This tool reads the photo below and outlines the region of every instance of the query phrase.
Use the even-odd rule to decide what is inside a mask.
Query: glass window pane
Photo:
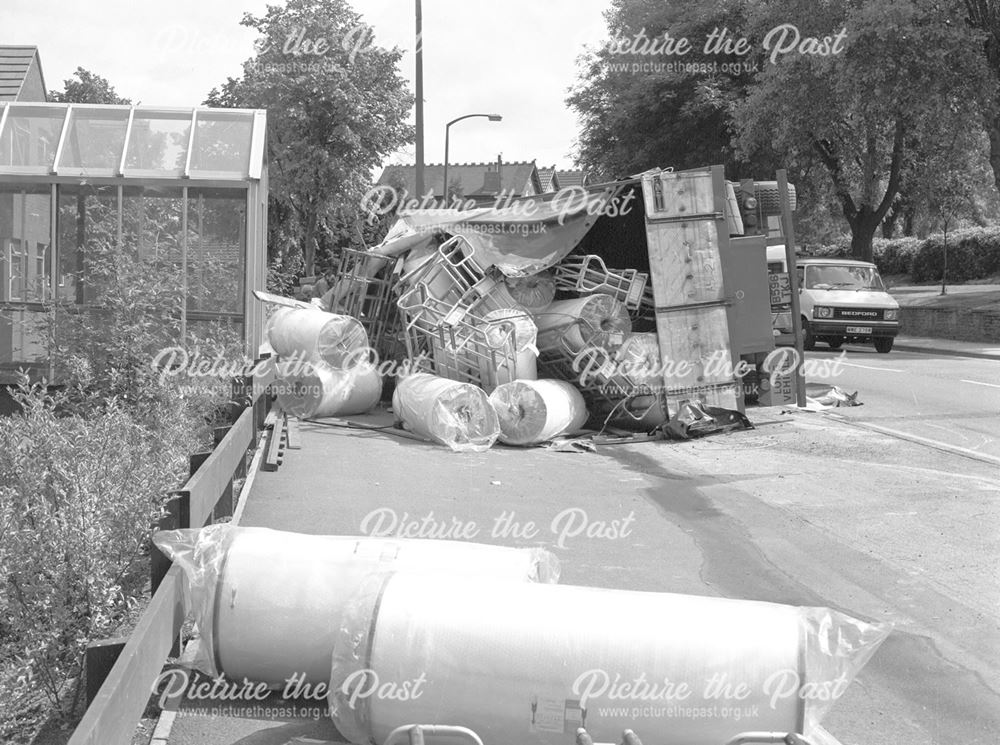
[[[51,193],[49,187],[12,188],[0,189],[0,382],[10,382],[12,372],[25,363],[41,363],[46,359],[45,326],[48,314],[37,305],[51,299],[50,273],[51,269],[50,224],[51,220]]]
[[[51,168],[66,112],[64,107],[11,106],[3,130],[0,134],[0,167],[6,166],[25,167],[29,166]]]
[[[246,195],[242,190],[204,189],[189,189],[188,212],[187,295],[187,307],[189,314],[231,314],[242,318],[244,294],[244,264],[246,248]]]
[[[56,297],[60,300],[82,304],[96,304],[105,290],[114,266],[118,232],[117,187],[73,186],[59,186],[58,193],[57,234],[58,250]]]
[[[155,171],[167,176],[182,176],[184,168],[191,125],[191,114],[136,110],[128,146],[125,174],[130,170]]]
[[[247,176],[253,123],[253,113],[198,110],[198,114],[192,151],[191,172],[223,172],[237,174],[243,177]]]
[[[89,109],[74,107],[58,167],[108,170],[113,172],[119,165],[124,144],[129,111],[125,109]]]

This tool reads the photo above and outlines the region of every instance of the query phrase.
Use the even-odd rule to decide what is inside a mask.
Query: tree
[[[851,231],[852,255],[871,260],[873,233],[888,215],[908,174],[913,172],[935,141],[935,132],[973,129],[977,125],[965,114],[970,101],[977,101],[983,87],[974,39],[957,2],[940,4],[934,0],[901,0],[887,5],[877,0],[839,0],[821,4],[805,0],[793,2],[767,2],[753,5],[750,31],[763,40],[771,30],[791,23],[801,38],[833,39],[844,30],[843,50],[833,54],[831,43],[826,55],[802,53],[799,45],[785,55],[771,57],[738,111],[737,119],[745,124],[738,137],[742,150],[749,155],[762,147],[782,152],[787,160],[804,168],[817,163]],[[771,52],[779,40],[773,36]]]
[[[578,113],[581,123],[577,160],[581,166],[598,173],[603,180],[658,167],[684,168],[722,163],[731,178],[749,177],[753,170],[773,172],[774,160],[762,151],[755,153],[756,162],[748,163],[739,156],[732,143],[736,125],[731,115],[734,104],[743,98],[753,79],[753,64],[741,54],[705,51],[710,38],[724,28],[728,39],[737,39],[746,23],[746,3],[731,0],[705,5],[680,2],[651,3],[644,0],[616,0],[606,15],[610,39],[600,48],[581,57],[580,82],[572,89],[566,102]],[[672,53],[664,53],[664,43],[668,40],[688,39],[692,50],[683,54],[675,47]]]
[[[123,104],[131,104],[130,100],[119,96],[108,80],[79,66],[74,73],[74,77],[64,81],[64,91],[49,91],[49,99],[54,102],[61,103]]]
[[[985,129],[989,138],[990,152],[989,159],[992,169],[996,188],[1000,191],[1000,94],[1000,16],[1000,2],[996,0],[965,0],[968,24],[972,28],[982,32],[981,48],[985,64],[991,79],[992,85],[983,97],[981,110]]]
[[[412,140],[412,127],[404,123],[413,102],[397,69],[402,51],[375,46],[371,30],[345,0],[290,0],[283,6],[268,6],[265,16],[244,15],[241,24],[260,32],[255,56],[244,63],[242,78],[231,79],[208,95],[207,105],[268,109],[268,151],[270,166],[269,242],[272,264],[286,266],[289,253],[301,250],[305,275],[313,274],[317,251],[352,244],[361,199],[371,182],[371,172],[387,155]]]

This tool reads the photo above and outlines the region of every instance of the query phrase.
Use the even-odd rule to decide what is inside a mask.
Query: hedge
[[[941,279],[944,260],[944,240],[942,234],[936,234],[923,239],[908,237],[893,239],[873,239],[873,260],[883,275],[907,275],[913,283],[937,281]],[[948,282],[958,282],[989,278],[1000,275],[1000,227],[960,229],[948,234]],[[810,249],[810,254],[822,256],[850,256],[850,241],[845,239],[835,243]]]

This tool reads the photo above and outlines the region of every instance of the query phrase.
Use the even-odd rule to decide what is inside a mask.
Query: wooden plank
[[[183,490],[175,493],[165,504],[166,511],[157,522],[156,526],[157,530],[172,530],[190,527],[190,495]],[[155,593],[171,567],[171,560],[154,545],[150,546],[150,576],[151,592]]]
[[[289,449],[301,449],[301,443],[300,424],[298,418],[288,418],[286,415],[286,447]]]
[[[203,527],[210,517],[217,502],[240,463],[244,462],[246,452],[253,442],[253,426],[254,408],[247,408],[240,416],[225,439],[215,448],[202,465],[182,488],[190,494],[190,527]]]
[[[127,643],[127,638],[116,638],[89,643],[86,648],[85,655],[86,701],[88,706],[94,701],[100,688],[103,684]]]
[[[722,306],[668,312],[657,311],[656,319],[664,386],[667,390],[679,388],[695,388],[733,381],[733,365],[729,342],[726,307]]]
[[[718,223],[714,219],[688,222],[659,224],[649,226],[647,235],[650,265],[650,275],[656,306],[663,307],[724,299],[723,271],[719,248]]]
[[[261,467],[263,470],[272,471],[277,470],[280,463],[283,444],[285,425],[285,418],[284,414],[280,409],[276,409],[268,418],[273,420],[273,425],[270,431],[268,445],[265,457]]]
[[[714,196],[713,175],[709,170],[701,171],[663,172],[644,178],[642,182],[647,222],[663,219],[667,220],[709,214],[723,211],[716,203]],[[662,195],[662,201],[657,198],[657,191]]]
[[[175,565],[168,573],[139,620],[114,666],[69,741],[68,745],[130,745],[164,662],[184,619],[181,569]]]

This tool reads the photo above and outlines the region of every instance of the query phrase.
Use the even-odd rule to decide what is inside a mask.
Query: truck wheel
[[[890,352],[893,346],[894,338],[892,337],[877,337],[873,339],[874,346],[877,352],[885,354]]]
[[[844,337],[838,336],[828,337],[827,342],[830,349],[835,350],[839,349],[843,344],[845,340]]]
[[[807,351],[812,351],[815,349],[816,339],[812,332],[811,327],[807,319],[803,318],[802,320],[803,336],[803,348]]]

